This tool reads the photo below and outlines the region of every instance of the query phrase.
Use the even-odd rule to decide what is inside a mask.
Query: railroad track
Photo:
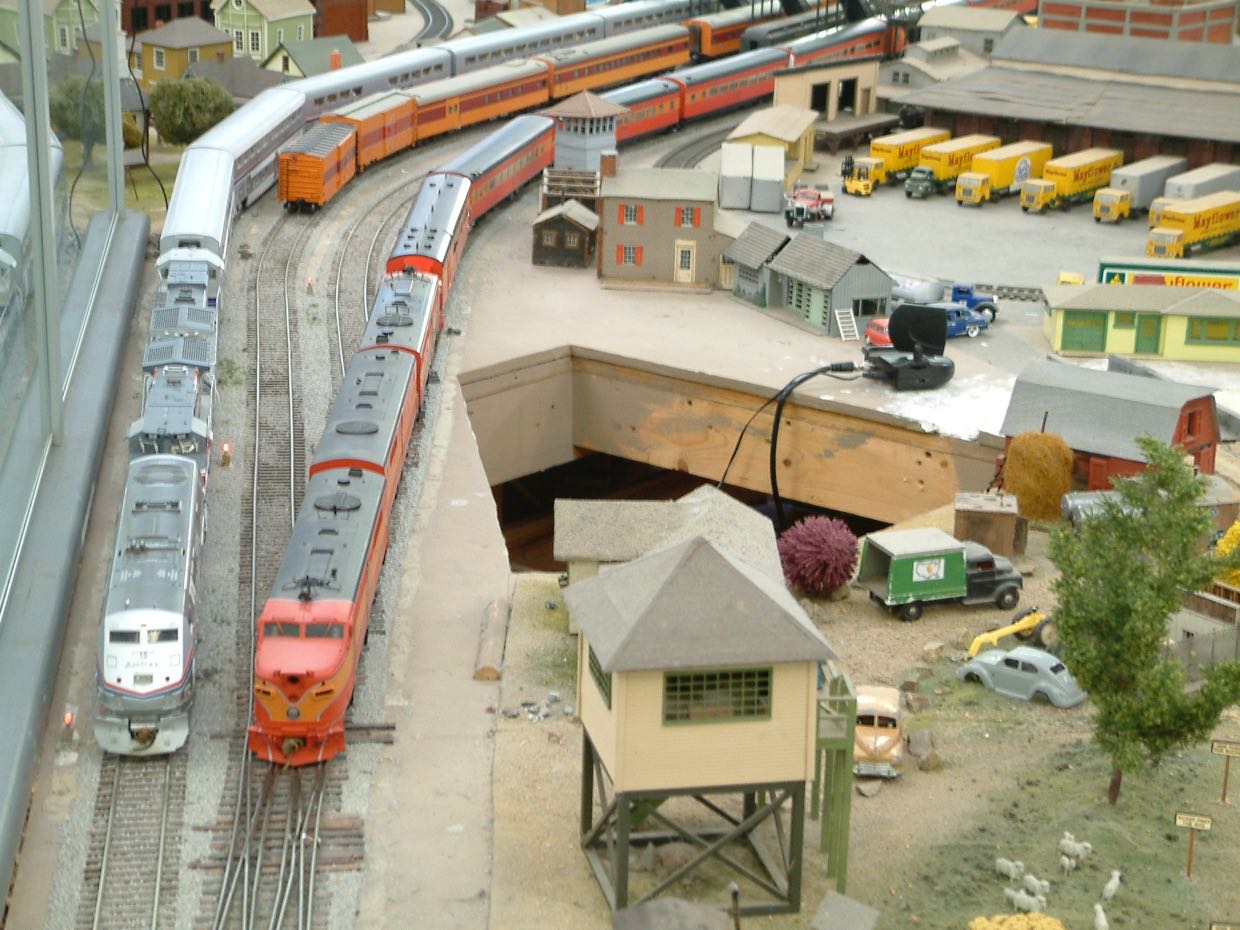
[[[659,158],[655,163],[655,167],[664,168],[690,168],[694,167],[716,150],[736,126],[730,126],[723,129],[709,131],[697,136],[670,152]]]
[[[452,17],[443,6],[433,0],[412,0],[413,7],[423,16],[425,23],[424,28],[413,38],[413,45],[416,47],[429,40],[447,39],[451,34],[454,27],[454,22]]]
[[[179,853],[185,799],[187,756],[183,751],[169,755],[147,758],[105,755],[101,762],[99,783],[84,873],[84,885],[75,926],[84,930],[132,930],[173,926],[179,869]]]

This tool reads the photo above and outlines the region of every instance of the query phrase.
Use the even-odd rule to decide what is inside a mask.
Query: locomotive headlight
[[[288,719],[293,720],[297,720],[300,716],[300,710],[296,706],[288,708],[287,715]]]

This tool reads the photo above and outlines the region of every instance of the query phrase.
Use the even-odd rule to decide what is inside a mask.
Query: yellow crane
[[[985,647],[996,647],[1001,639],[1007,636],[1013,636],[1022,641],[1032,641],[1034,645],[1052,652],[1056,650],[1059,642],[1053,619],[1034,606],[1016,615],[1008,625],[980,634],[974,639],[967,650],[970,658],[974,657]]]

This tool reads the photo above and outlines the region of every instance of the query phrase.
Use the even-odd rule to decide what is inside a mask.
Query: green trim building
[[[212,6],[216,27],[232,36],[234,56],[248,56],[260,64],[268,59],[277,48],[286,43],[307,41],[313,37],[314,6],[305,0],[213,0]]]
[[[1240,292],[1210,288],[1140,284],[1119,285],[1053,285],[1043,288],[1045,308],[1043,330],[1055,353],[1070,356],[1093,356],[1118,355],[1205,362],[1240,362]]]
[[[82,39],[82,20],[89,27],[99,22],[99,12],[96,0],[82,0],[80,15],[76,0],[43,0],[42,4],[45,29],[45,40],[48,51],[64,55],[74,55]],[[12,50],[20,49],[17,0],[0,0],[0,46]]]

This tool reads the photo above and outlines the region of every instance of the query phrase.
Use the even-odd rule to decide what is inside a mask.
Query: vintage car
[[[1018,646],[1008,650],[988,650],[964,663],[956,672],[961,680],[980,682],[998,693],[1026,700],[1045,700],[1061,708],[1071,708],[1081,703],[1088,697],[1059,658],[1043,650],[1028,646]]]
[[[906,304],[912,307],[938,307],[944,309],[947,321],[947,337],[957,337],[962,335],[973,338],[989,327],[987,319],[979,312],[958,304],[947,302],[928,304]],[[865,344],[873,346],[887,347],[892,345],[888,330],[888,318],[878,317],[871,320],[867,325],[864,335]]]
[[[857,713],[854,744],[854,776],[896,778],[901,774],[905,744],[900,705],[900,693],[895,687],[861,686],[857,688]]]

